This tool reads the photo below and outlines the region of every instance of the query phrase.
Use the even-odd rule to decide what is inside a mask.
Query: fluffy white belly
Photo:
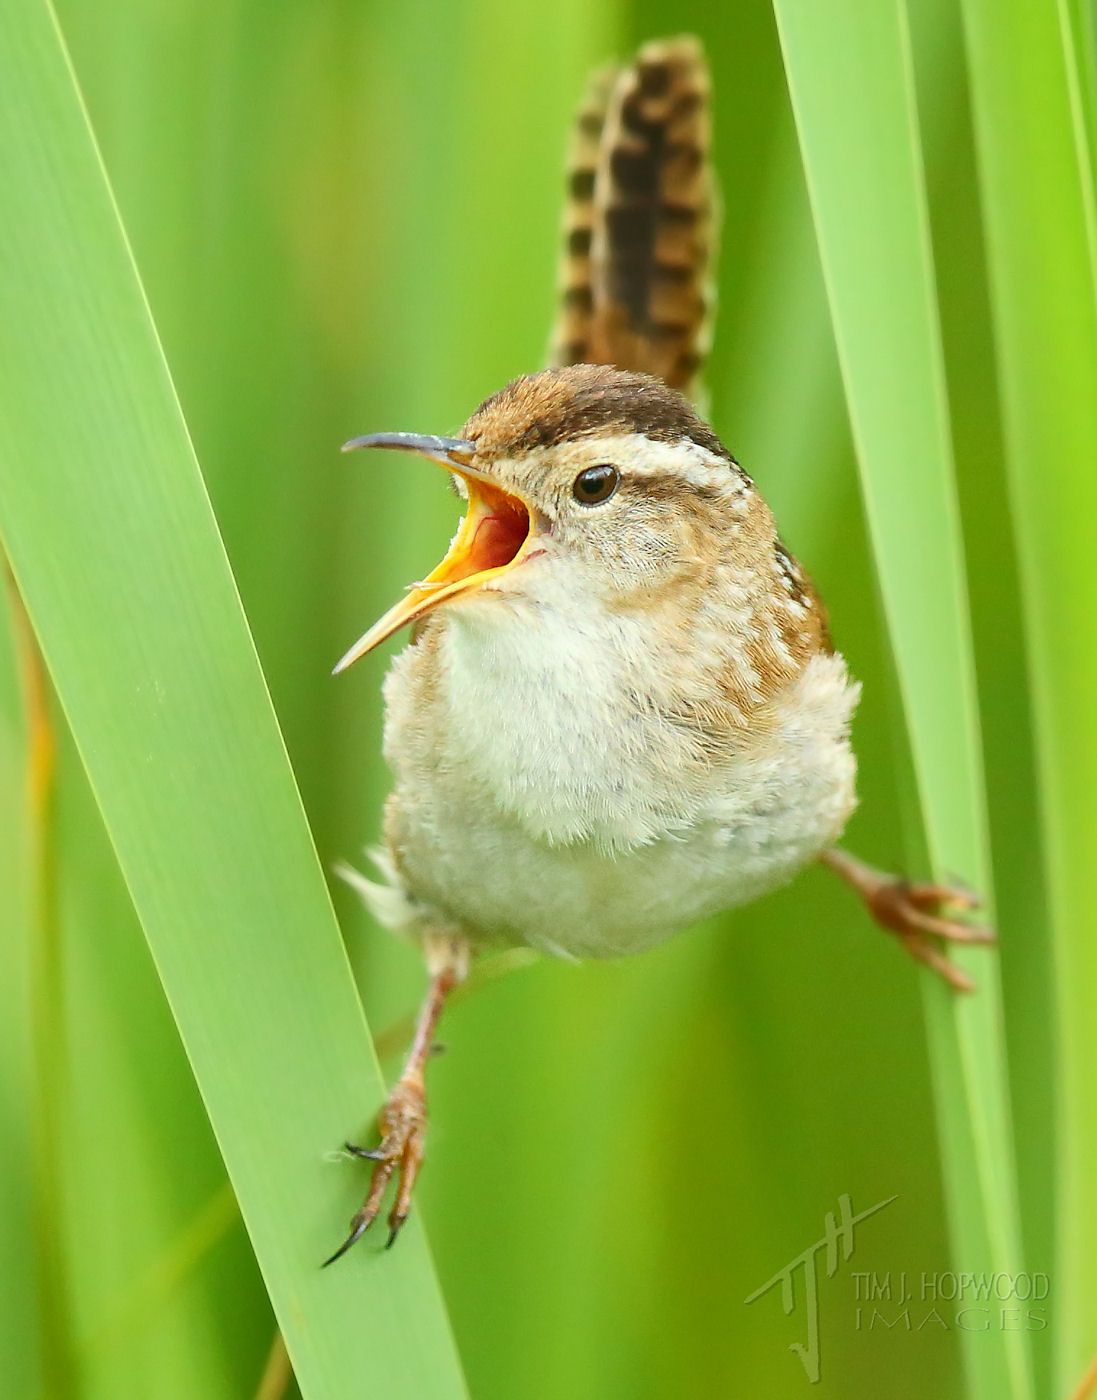
[[[390,719],[385,746],[398,780],[386,814],[385,885],[354,879],[382,922],[410,933],[453,929],[484,945],[525,944],[560,956],[603,957],[642,951],[700,918],[747,901],[789,880],[797,869],[836,841],[854,805],[855,764],[848,742],[849,718],[858,694],[839,655],[816,655],[779,698],[765,734],[704,772],[676,773],[672,746],[663,732],[629,737],[622,723],[605,726],[601,703],[583,672],[555,661],[551,674],[530,676],[527,656],[521,678],[507,676],[506,654],[492,653],[490,685],[478,686],[475,668],[464,668],[471,684],[433,693],[426,705],[414,647],[396,661],[386,690]]]

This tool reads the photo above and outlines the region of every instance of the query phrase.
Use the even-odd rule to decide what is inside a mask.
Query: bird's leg
[[[990,928],[970,925],[942,914],[942,906],[966,911],[978,906],[978,899],[968,890],[929,883],[913,883],[877,870],[841,849],[834,848],[823,853],[819,858],[860,895],[872,917],[884,929],[897,934],[911,956],[927,965],[956,990],[966,992],[975,989],[971,979],[947,959],[932,940],[937,938],[953,942],[988,944],[995,942],[995,934]]]
[[[380,1145],[367,1149],[347,1142],[346,1151],[374,1163],[368,1194],[362,1206],[352,1218],[350,1235],[324,1265],[338,1259],[364,1234],[378,1216],[387,1185],[395,1174],[397,1181],[396,1197],[388,1218],[389,1235],[386,1247],[391,1247],[408,1216],[413,1188],[423,1161],[427,1117],[424,1071],[447,995],[465,978],[468,962],[467,943],[458,939],[439,939],[427,944],[431,981],[416,1022],[414,1039],[401,1074],[379,1114]]]

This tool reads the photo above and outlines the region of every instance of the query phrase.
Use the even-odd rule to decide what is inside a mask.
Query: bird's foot
[[[405,1074],[393,1087],[378,1119],[381,1141],[377,1147],[368,1149],[349,1143],[345,1144],[347,1151],[357,1157],[368,1159],[374,1163],[368,1194],[363,1204],[353,1217],[349,1236],[324,1264],[330,1264],[347,1252],[371,1226],[379,1214],[386,1189],[393,1175],[397,1180],[396,1198],[388,1217],[389,1233],[386,1248],[391,1247],[408,1216],[413,1188],[423,1160],[427,1118],[426,1097],[421,1073]]]
[[[988,927],[971,925],[947,914],[944,910],[967,911],[978,907],[979,901],[970,890],[931,883],[914,883],[877,870],[844,851],[834,849],[824,853],[821,859],[833,869],[859,894],[873,918],[881,927],[897,935],[910,955],[930,968],[957,991],[969,992],[975,989],[972,980],[945,956],[933,939],[972,944],[993,944],[996,940],[994,931]]]
[[[375,1163],[366,1200],[352,1219],[350,1235],[325,1264],[333,1263],[356,1243],[377,1219],[388,1183],[395,1174],[397,1182],[395,1201],[388,1218],[389,1234],[386,1248],[392,1245],[408,1216],[413,1188],[423,1161],[427,1118],[424,1071],[434,1043],[434,1035],[446,999],[467,973],[469,957],[468,943],[462,938],[442,934],[423,940],[432,974],[427,994],[417,1017],[414,1038],[403,1070],[379,1115],[380,1145],[368,1149],[346,1143],[347,1151]]]

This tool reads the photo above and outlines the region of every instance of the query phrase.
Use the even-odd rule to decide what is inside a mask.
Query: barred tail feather
[[[554,364],[594,362],[650,373],[688,394],[694,392],[708,344],[713,298],[711,272],[714,256],[716,194],[710,163],[709,79],[702,49],[697,39],[686,36],[644,45],[633,65],[596,74],[578,115],[570,160],[561,283],[562,303],[551,354]]]

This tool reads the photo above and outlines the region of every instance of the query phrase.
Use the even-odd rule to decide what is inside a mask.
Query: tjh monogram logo
[[[850,1195],[844,1193],[839,1196],[839,1221],[829,1210],[825,1215],[823,1236],[746,1298],[746,1305],[753,1302],[781,1283],[783,1310],[787,1316],[795,1310],[794,1271],[802,1265],[804,1272],[804,1292],[807,1316],[807,1344],[793,1342],[789,1347],[799,1358],[809,1381],[814,1384],[820,1380],[818,1287],[816,1257],[820,1250],[826,1250],[825,1273],[828,1278],[833,1277],[839,1268],[839,1245],[842,1261],[848,1260],[852,1256],[854,1247],[854,1227],[898,1198],[894,1195],[856,1215],[852,1214]]]

